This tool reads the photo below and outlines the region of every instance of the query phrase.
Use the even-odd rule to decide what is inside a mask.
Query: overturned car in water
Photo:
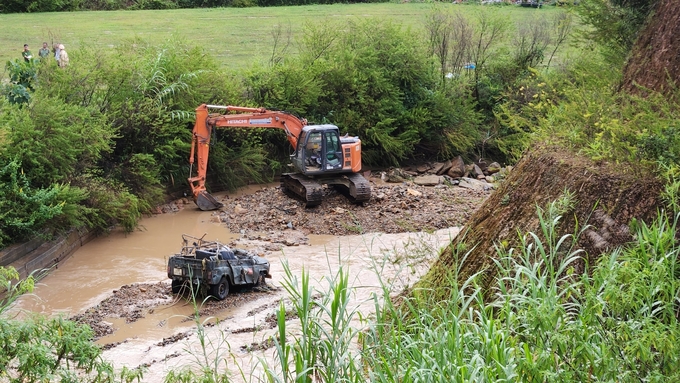
[[[204,240],[205,235],[200,238],[182,234],[183,245],[179,253],[169,257],[167,268],[168,277],[172,280],[171,286],[174,294],[178,293],[185,289],[189,289],[203,296],[211,296],[219,300],[225,299],[229,292],[230,287],[242,285],[258,286],[265,283],[265,278],[271,278],[269,261],[253,253],[242,249],[233,249],[217,241],[210,241]]]

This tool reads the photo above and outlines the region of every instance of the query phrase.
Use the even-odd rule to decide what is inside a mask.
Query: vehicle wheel
[[[256,287],[261,286],[266,284],[265,277],[265,275],[261,273],[256,281],[255,280],[254,286]]]
[[[175,294],[180,293],[184,285],[183,281],[176,280],[172,280],[171,289],[172,293]]]
[[[218,284],[210,286],[209,293],[211,296],[218,300],[223,300],[227,297],[229,290],[229,284],[227,280],[223,277]]]

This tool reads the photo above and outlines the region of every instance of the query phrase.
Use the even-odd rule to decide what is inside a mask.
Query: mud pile
[[[172,294],[170,284],[166,281],[156,283],[141,283],[125,285],[118,289],[113,291],[111,295],[99,303],[80,314],[74,315],[70,319],[90,326],[94,334],[94,340],[111,334],[116,330],[111,322],[107,322],[111,318],[123,318],[127,324],[133,323],[143,318],[154,311],[157,306],[164,304],[169,304],[178,299],[185,299],[191,303],[191,296],[187,293],[183,295]],[[245,303],[278,290],[275,286],[266,285],[260,288],[250,287],[234,287],[234,294],[230,294],[222,301],[211,299],[203,301],[198,298],[196,312],[199,316],[204,317],[223,311],[228,308],[240,307]],[[278,305],[278,299],[271,303],[254,311],[269,309]],[[170,339],[165,339],[164,342],[171,343],[182,339],[185,335]],[[192,317],[186,317],[185,322],[196,320]],[[113,347],[117,344],[109,344],[106,348]]]
[[[486,190],[475,190],[453,185],[422,186],[411,182],[404,182],[397,184],[377,185],[373,183],[371,200],[361,205],[353,204],[344,196],[332,188],[324,188],[324,200],[321,205],[313,208],[304,208],[302,203],[286,195],[277,187],[266,188],[250,195],[222,200],[225,205],[215,217],[222,222],[233,232],[244,234],[255,231],[259,232],[297,230],[307,234],[347,235],[373,232],[394,233],[429,231],[463,225],[477,208],[491,193],[490,187]]]

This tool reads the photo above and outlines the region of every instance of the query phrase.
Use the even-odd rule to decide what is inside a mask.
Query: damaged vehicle
[[[233,249],[217,241],[210,241],[204,240],[205,235],[200,238],[182,234],[183,245],[179,253],[169,257],[167,268],[168,277],[172,280],[171,286],[173,294],[179,293],[184,289],[188,289],[202,296],[210,296],[218,300],[222,300],[226,298],[232,286],[257,286],[265,283],[265,278],[271,278],[269,262],[264,258],[258,256],[254,253],[241,249]]]

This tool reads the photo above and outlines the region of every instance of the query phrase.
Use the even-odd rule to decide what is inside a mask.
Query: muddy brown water
[[[99,339],[98,344],[117,344],[104,352],[104,358],[113,362],[116,368],[146,366],[144,382],[161,382],[168,372],[186,366],[197,368],[196,358],[208,355],[208,361],[220,356],[227,358],[226,368],[232,372],[235,380],[256,381],[262,370],[259,360],[274,360],[274,349],[245,351],[251,346],[276,335],[277,329],[268,328],[265,318],[277,309],[280,301],[287,299],[287,293],[280,287],[284,277],[283,262],[287,263],[298,279],[303,269],[308,272],[314,288],[323,289],[328,285],[327,277],[336,273],[340,266],[349,269],[353,303],[364,315],[369,315],[374,306],[372,296],[380,291],[382,283],[388,283],[396,294],[423,275],[440,249],[448,244],[458,231],[456,227],[431,233],[369,234],[342,237],[326,236],[309,236],[309,245],[285,247],[280,251],[265,254],[271,263],[272,280],[267,281],[274,289],[266,294],[259,294],[242,305],[199,319],[203,324],[218,319],[217,325],[206,327],[206,337],[212,341],[206,351],[200,350],[195,322],[187,320],[194,312],[193,304],[181,298],[154,308],[138,321],[128,324],[123,319],[105,318],[115,329],[114,333]],[[232,233],[215,219],[213,213],[199,211],[193,204],[177,212],[142,219],[139,230],[127,234],[117,231],[95,239],[78,250],[37,285],[33,294],[21,297],[15,309],[52,315],[61,314],[78,314],[97,304],[121,286],[142,282],[155,283],[162,281],[169,283],[166,272],[167,257],[178,251],[181,245],[181,235],[185,234],[228,242],[239,237],[240,233]],[[183,340],[166,343],[162,340],[183,333],[188,334]],[[244,193],[255,191],[255,187],[240,191]],[[295,319],[289,324],[295,328]]]

